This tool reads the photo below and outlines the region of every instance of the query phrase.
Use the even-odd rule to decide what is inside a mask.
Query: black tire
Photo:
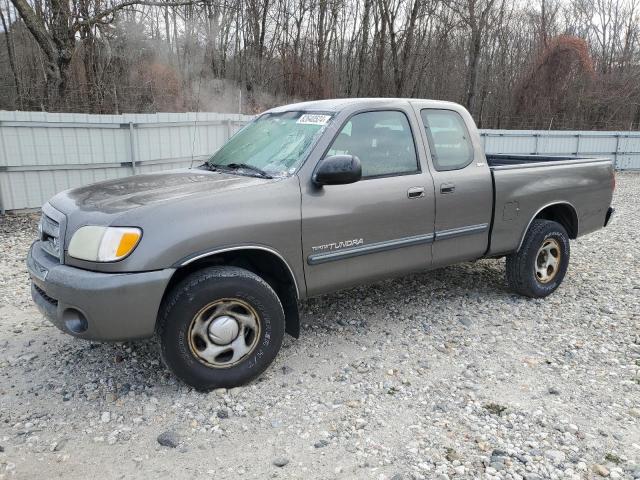
[[[282,305],[274,290],[259,276],[242,268],[225,266],[215,266],[196,271],[177,284],[166,297],[160,309],[157,327],[162,359],[173,374],[187,384],[199,390],[206,391],[216,388],[229,388],[246,384],[261,374],[274,360],[281,346],[285,330],[285,319]],[[195,343],[200,337],[194,337],[193,330],[197,318],[204,318],[207,314],[197,315],[213,302],[225,303],[229,299],[234,299],[249,306],[256,315],[258,328],[252,341],[253,349],[233,365],[226,367],[212,366],[197,355]]]
[[[562,283],[569,265],[570,254],[569,237],[564,227],[557,222],[546,220],[534,220],[528,229],[521,247],[516,253],[511,254],[506,257],[506,278],[511,289],[522,295],[533,298],[543,298],[554,292]],[[540,275],[537,271],[538,254],[543,245],[551,245],[552,250],[559,250],[559,259],[553,275],[548,281],[540,281]]]

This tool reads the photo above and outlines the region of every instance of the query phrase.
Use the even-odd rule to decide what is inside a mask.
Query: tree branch
[[[92,17],[87,19],[75,22],[75,26],[76,30],[81,27],[85,26],[89,26],[118,11],[130,6],[154,6],[163,7],[180,6],[193,5],[198,3],[202,3],[203,0],[183,0],[172,2],[168,2],[149,0],[126,0],[126,1],[98,13]],[[16,1],[25,1],[23,0],[13,0]]]
[[[27,28],[30,32],[51,63],[56,63],[58,55],[57,54],[51,38],[44,25],[33,9],[26,0],[11,0],[13,4],[18,11]]]

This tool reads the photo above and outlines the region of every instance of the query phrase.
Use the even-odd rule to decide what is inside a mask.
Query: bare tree
[[[468,27],[470,34],[468,49],[468,66],[465,78],[465,99],[464,104],[470,111],[475,112],[475,103],[477,91],[477,80],[479,68],[479,62],[485,34],[495,14],[494,7],[496,0],[448,0],[447,4],[459,17],[462,22]]]
[[[68,1],[64,0],[46,0],[51,17],[47,19],[37,13],[27,0],[11,0],[25,24],[44,53],[46,58],[47,98],[50,103],[57,98],[64,99],[67,88],[70,82],[70,66],[73,54],[76,48],[76,34],[82,29],[86,29],[96,25],[109,24],[109,18],[126,7],[138,5],[166,6],[168,3],[144,0],[127,0],[121,3],[108,7],[98,8],[99,2],[94,3],[95,8],[91,11],[84,9],[84,15],[82,10],[72,10]],[[189,5],[194,4],[192,0],[174,2],[172,5]]]
[[[626,128],[640,123],[640,0],[536,0],[526,3],[503,0],[10,0],[4,0],[5,7],[0,12],[0,107],[96,112],[207,109],[239,110],[252,113],[282,102],[336,96],[408,96],[447,99],[464,103],[482,126],[547,127],[552,118],[554,126]]]
[[[11,30],[9,29],[10,19],[8,23],[0,5],[0,21],[2,25],[5,36],[6,45],[9,63],[12,74],[18,100],[18,104],[22,109],[22,102],[23,94],[20,79],[16,65],[16,58],[13,40]],[[10,15],[8,0],[6,4],[7,8],[7,15]]]

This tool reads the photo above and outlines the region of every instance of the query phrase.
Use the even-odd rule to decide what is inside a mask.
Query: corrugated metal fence
[[[636,131],[627,132],[609,131],[553,131],[513,130],[481,130],[486,153],[535,154],[552,155],[593,156],[613,158],[617,170],[640,170],[640,132]]]
[[[213,152],[252,117],[237,114],[199,113],[179,113],[99,115],[29,112],[1,112],[0,113],[0,210],[9,210],[38,207],[59,191],[105,179],[122,177],[128,175],[188,166],[194,161],[201,161]],[[640,169],[640,132],[537,131],[482,130],[486,152],[495,153],[606,156],[615,159],[617,169]]]
[[[133,174],[184,167],[207,158],[252,117],[238,114],[200,113],[173,113],[106,115],[0,111],[0,210],[8,210],[39,207],[58,191],[102,180],[127,176]]]

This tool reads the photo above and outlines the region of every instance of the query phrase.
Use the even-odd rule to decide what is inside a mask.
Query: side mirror
[[[312,178],[314,183],[319,186],[328,185],[338,185],[354,183],[358,181],[362,178],[362,170],[361,163],[358,157],[350,155],[335,155],[326,157],[319,162],[315,170]]]

